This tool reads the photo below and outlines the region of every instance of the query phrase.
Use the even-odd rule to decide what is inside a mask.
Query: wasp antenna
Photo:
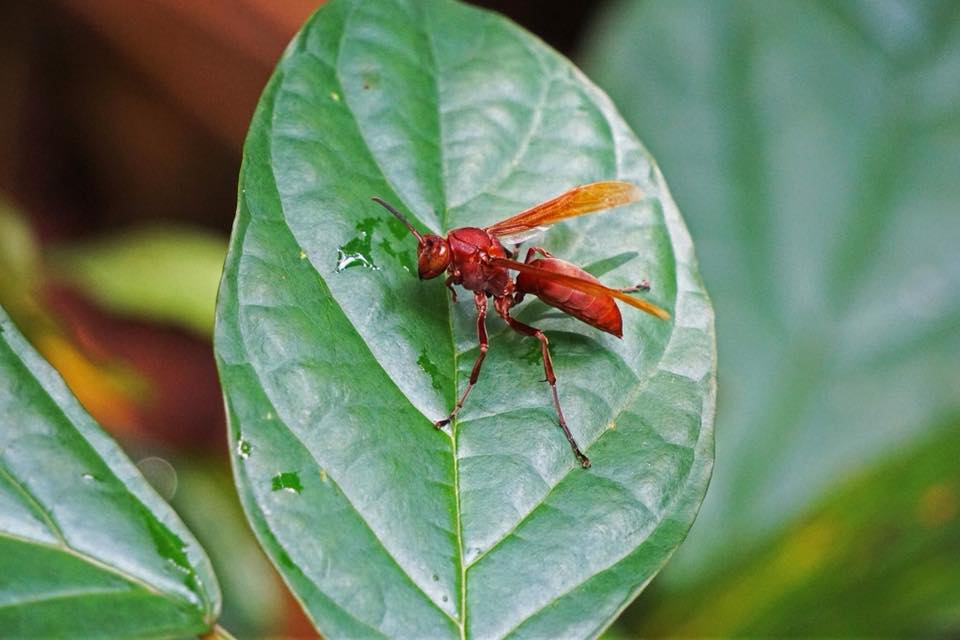
[[[379,197],[375,196],[371,198],[371,199],[386,209],[402,222],[417,239],[418,241],[422,241],[422,236],[404,216],[395,208]]]

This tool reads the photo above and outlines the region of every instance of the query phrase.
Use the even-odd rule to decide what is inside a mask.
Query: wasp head
[[[446,239],[432,234],[427,234],[422,236],[418,245],[418,271],[420,279],[430,279],[438,276],[446,270],[451,260],[450,250]]]
[[[418,274],[421,279],[431,279],[443,273],[449,265],[451,259],[450,250],[446,239],[433,234],[422,234],[394,207],[377,196],[371,199],[381,205],[401,221],[418,241]]]

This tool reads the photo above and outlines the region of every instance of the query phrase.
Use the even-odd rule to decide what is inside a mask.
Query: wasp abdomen
[[[516,287],[520,292],[537,296],[544,302],[596,328],[622,338],[622,319],[619,309],[612,297],[592,295],[575,290],[537,275],[522,272],[517,275]],[[576,265],[556,258],[544,258],[531,261],[530,265],[541,269],[579,278],[600,284],[597,279]]]

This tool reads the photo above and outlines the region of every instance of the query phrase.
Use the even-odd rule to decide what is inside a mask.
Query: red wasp
[[[535,295],[544,302],[592,326],[622,338],[622,317],[614,299],[619,300],[662,319],[669,319],[669,313],[653,304],[626,294],[639,290],[649,290],[647,283],[621,289],[607,287],[576,265],[557,258],[541,247],[529,247],[524,262],[517,262],[502,245],[522,242],[545,226],[567,218],[582,215],[641,200],[644,194],[636,185],[618,181],[605,181],[575,187],[554,198],[530,208],[514,216],[484,228],[466,227],[451,230],[445,238],[431,234],[422,234],[396,209],[378,197],[371,198],[404,223],[418,241],[418,270],[420,279],[430,279],[447,272],[445,284],[456,302],[455,283],[473,291],[477,313],[477,330],[480,352],[473,366],[468,384],[448,416],[434,423],[438,429],[451,422],[461,408],[478,378],[488,347],[486,327],[487,298],[492,298],[495,310],[511,328],[524,335],[536,337],[540,343],[546,380],[550,383],[558,421],[580,465],[587,469],[591,462],[581,451],[567,425],[561,409],[547,337],[542,330],[517,321],[508,312],[528,294]],[[509,270],[518,272],[516,280],[512,280]]]

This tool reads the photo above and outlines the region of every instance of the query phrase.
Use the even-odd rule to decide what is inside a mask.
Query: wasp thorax
[[[422,237],[418,246],[418,270],[420,279],[431,279],[443,273],[447,268],[451,259],[450,251],[446,239],[432,234],[427,234]]]

